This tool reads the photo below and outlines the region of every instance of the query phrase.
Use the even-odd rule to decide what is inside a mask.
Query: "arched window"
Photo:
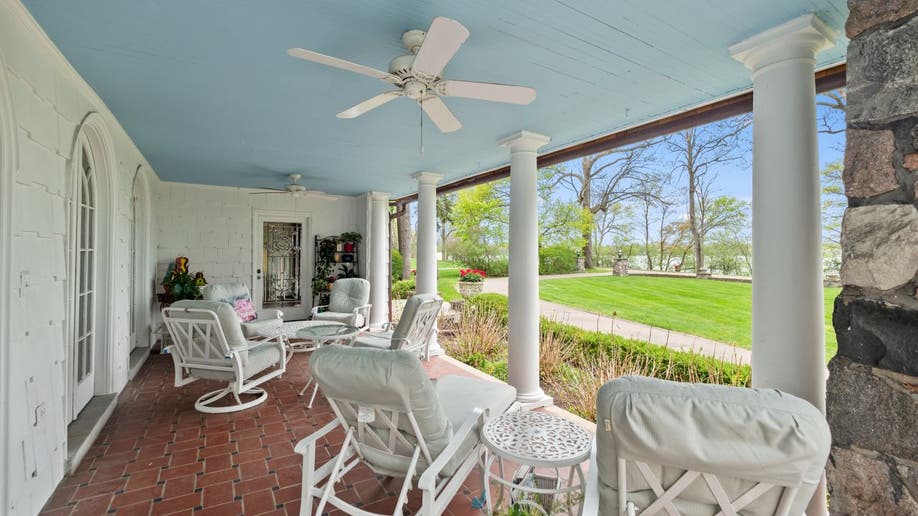
[[[75,377],[73,415],[77,414],[92,398],[94,391],[94,371],[97,319],[96,315],[97,239],[97,199],[95,166],[91,150],[87,142],[80,142],[79,165],[75,171],[74,184],[71,200],[72,255],[73,289],[71,328],[73,341],[73,361]]]

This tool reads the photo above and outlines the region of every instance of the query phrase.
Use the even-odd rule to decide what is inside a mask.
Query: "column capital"
[[[551,141],[550,137],[537,133],[523,130],[498,140],[498,144],[503,147],[508,147],[513,152],[524,151],[534,152]]]
[[[818,52],[833,47],[838,34],[815,14],[806,14],[755,35],[729,47],[729,51],[732,57],[753,71],[757,71],[769,65],[792,59],[813,59]]]
[[[443,177],[443,175],[431,172],[418,172],[412,175],[413,178],[417,180],[421,184],[437,184]]]
[[[380,192],[372,191],[367,193],[371,200],[376,201],[384,202],[388,202],[390,198],[390,194],[386,192]]]

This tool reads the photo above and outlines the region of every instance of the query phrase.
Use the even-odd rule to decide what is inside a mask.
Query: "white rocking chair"
[[[482,450],[479,429],[489,414],[501,414],[513,405],[516,393],[514,388],[505,384],[457,376],[443,376],[435,384],[428,378],[415,354],[401,350],[393,351],[331,346],[318,349],[310,358],[312,373],[336,415],[335,420],[298,443],[294,449],[303,456],[303,471],[301,515],[323,514],[329,504],[351,515],[370,516],[374,514],[360,509],[335,495],[334,486],[355,466],[362,463],[378,474],[405,479],[395,502],[394,515],[401,516],[408,492],[415,483],[422,492],[421,514],[427,516],[439,515],[444,511],[478,461]],[[340,453],[316,469],[317,442],[340,426],[345,431],[345,436]],[[319,503],[313,513],[315,498]]]
[[[195,403],[195,410],[206,413],[225,413],[247,409],[264,402],[268,394],[258,386],[267,381],[283,374],[286,366],[284,344],[279,338],[257,342],[248,341],[244,338],[239,320],[233,308],[226,303],[214,301],[185,300],[174,303],[162,311],[165,324],[174,342],[163,352],[172,355],[175,367],[175,386],[180,387],[200,379],[225,381],[229,384],[224,388],[204,394]],[[216,406],[212,405],[228,395],[232,395],[237,403],[227,406]],[[257,395],[255,399],[243,403],[240,394]],[[256,378],[252,377],[264,371],[268,371]]]
[[[355,339],[353,346],[358,347],[395,350],[399,349],[411,351],[429,359],[429,345],[433,334],[436,330],[436,323],[443,300],[435,294],[417,294],[407,300],[404,309],[397,325],[392,330],[387,326],[383,332],[376,332],[364,333]]]
[[[802,515],[822,477],[831,442],[828,424],[820,411],[806,401],[776,390],[763,390],[700,384],[686,384],[641,377],[623,377],[607,383],[600,389],[597,400],[597,434],[583,508],[583,515],[662,515],[775,516]]]

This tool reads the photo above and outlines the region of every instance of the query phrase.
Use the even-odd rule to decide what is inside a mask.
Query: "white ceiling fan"
[[[305,186],[298,183],[304,177],[300,174],[289,174],[291,183],[286,185],[284,189],[264,188],[257,192],[250,192],[250,194],[287,194],[297,198],[309,195],[316,196],[332,200],[337,200],[338,196],[333,195],[317,190],[307,190]]]
[[[301,48],[292,48],[287,51],[291,56],[373,77],[392,84],[396,89],[379,94],[337,114],[337,118],[354,118],[395,99],[403,96],[415,100],[442,132],[447,133],[459,130],[463,126],[440,97],[460,97],[524,105],[532,102],[537,95],[534,89],[520,86],[444,79],[441,75],[444,68],[469,36],[469,31],[457,21],[442,17],[435,17],[427,31],[411,30],[402,34],[402,43],[410,53],[392,59],[386,72]]]

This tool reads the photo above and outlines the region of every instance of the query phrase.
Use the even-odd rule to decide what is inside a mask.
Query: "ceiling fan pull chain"
[[[423,107],[421,104],[424,101],[418,102],[420,118],[420,133],[419,137],[420,155],[423,155],[424,151],[423,136],[423,124],[424,116]]]

